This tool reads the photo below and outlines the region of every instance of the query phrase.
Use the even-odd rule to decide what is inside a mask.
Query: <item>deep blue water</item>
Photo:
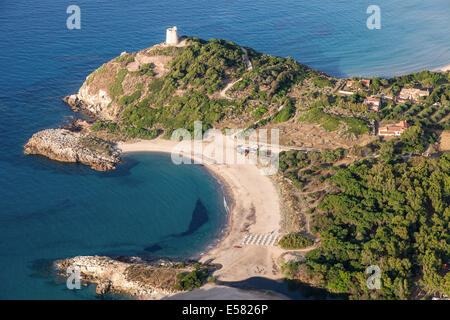
[[[449,0],[378,1],[382,11],[382,30],[366,29],[366,9],[373,1],[238,0],[212,1],[208,0],[134,1],[102,0],[50,1],[2,0],[0,4],[0,282],[0,298],[92,298],[92,288],[76,293],[66,290],[63,284],[55,285],[52,277],[46,276],[44,265],[51,259],[84,254],[147,254],[158,245],[162,248],[156,254],[189,256],[203,250],[216,236],[224,222],[223,194],[215,181],[201,166],[173,166],[166,155],[135,154],[128,157],[125,164],[113,173],[97,173],[84,166],[59,163],[35,156],[23,156],[22,147],[33,133],[45,128],[58,126],[76,117],[60,99],[77,91],[89,73],[122,52],[138,50],[163,41],[166,27],[177,25],[181,33],[202,38],[225,38],[270,54],[292,57],[305,64],[336,76],[367,75],[396,75],[426,68],[431,69],[450,63]],[[173,236],[188,231],[193,212],[199,199],[208,213],[207,221],[189,235]],[[81,7],[81,30],[67,30],[66,25],[66,7],[72,3]]]

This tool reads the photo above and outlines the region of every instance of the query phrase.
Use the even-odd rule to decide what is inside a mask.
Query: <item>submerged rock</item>
[[[113,170],[120,161],[119,152],[115,150],[111,143],[101,139],[89,136],[79,132],[75,132],[65,129],[47,129],[36,133],[32,136],[24,147],[24,154],[37,154],[42,155],[54,160],[65,162],[78,162],[89,166],[95,170],[102,171]]]

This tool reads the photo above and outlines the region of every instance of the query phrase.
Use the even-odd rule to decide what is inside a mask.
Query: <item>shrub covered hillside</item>
[[[428,131],[447,129],[450,121],[450,73],[442,74],[424,71],[390,79],[335,79],[299,63],[289,57],[285,58],[266,55],[225,40],[212,39],[207,41],[196,38],[187,38],[183,47],[167,47],[159,45],[138,52],[123,55],[107,63],[91,74],[85,83],[90,85],[91,95],[101,96],[105,90],[111,100],[107,108],[115,116],[105,117],[94,126],[93,130],[104,130],[127,137],[152,138],[163,133],[170,135],[175,128],[193,129],[193,121],[202,120],[205,130],[210,127],[223,128],[273,127],[288,122],[290,127],[300,133],[289,138],[291,143],[297,145],[312,142],[300,134],[305,123],[312,124],[330,133],[333,141],[336,136],[345,138],[350,143],[341,143],[340,146],[350,146],[356,137],[375,132],[377,126],[405,120]],[[402,89],[420,89],[428,92],[428,96],[409,100],[399,99]],[[380,109],[376,111],[369,108],[365,100],[369,96],[380,98]],[[315,135],[327,135],[316,130]],[[342,94],[342,89],[351,95]]]
[[[320,280],[321,285],[333,292],[350,294],[356,298],[385,298],[402,299],[439,293],[450,295],[450,276],[447,265],[450,258],[449,234],[450,210],[449,204],[450,190],[450,155],[447,153],[439,159],[429,159],[421,157],[412,158],[406,162],[399,160],[368,159],[351,164],[347,169],[341,170],[329,179],[337,190],[326,195],[318,206],[313,218],[312,231],[320,235],[321,246],[306,255],[306,271]],[[381,290],[369,290],[366,284],[367,275],[364,270],[371,265],[377,265],[381,270]]]
[[[241,120],[243,115],[248,115],[248,121],[244,125],[250,125],[271,109],[276,109],[280,103],[289,106],[276,117],[276,121],[285,121],[292,117],[295,112],[295,101],[286,97],[286,91],[303,79],[321,74],[291,59],[268,56],[248,48],[248,65],[244,48],[226,40],[214,40],[206,41],[196,38],[188,39],[188,46],[156,48],[149,52],[150,56],[167,56],[167,72],[159,74],[153,64],[142,64],[139,71],[131,72],[127,70],[127,65],[134,62],[133,54],[121,56],[108,64],[116,64],[116,75],[107,88],[112,99],[111,105],[118,104],[121,108],[121,116],[114,121],[98,121],[93,130],[103,129],[133,137],[153,137],[162,131],[169,133],[176,128],[192,129],[194,120],[202,120],[205,129],[212,127],[226,117]],[[89,77],[92,82],[96,74],[102,73],[102,67]],[[227,84],[235,84],[225,92],[221,92]],[[135,84],[135,88],[130,88],[130,83]]]

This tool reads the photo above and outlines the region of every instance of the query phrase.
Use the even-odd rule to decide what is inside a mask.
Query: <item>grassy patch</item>
[[[114,153],[114,148],[111,143],[102,139],[90,136],[85,137],[81,138],[81,146],[83,147],[91,150],[97,152],[110,156]]]
[[[120,133],[120,128],[115,122],[104,120],[99,120],[94,123],[94,125],[90,128],[95,132],[104,130],[114,134],[116,134]]]
[[[124,96],[119,99],[119,104],[122,105],[127,105],[131,104],[137,100],[141,97],[141,90],[138,89],[132,94],[128,96]]]
[[[355,118],[344,117],[342,120],[346,123],[349,128],[346,133],[351,133],[357,136],[358,135],[366,133],[370,132],[369,131],[369,129],[365,121]]]
[[[122,61],[126,65],[130,63],[135,61],[135,60],[131,55],[125,54],[123,55],[122,55],[116,58],[115,61],[122,63]]]
[[[296,110],[295,107],[290,100],[287,100],[283,108],[280,112],[277,113],[273,119],[273,123],[277,123],[284,122],[288,121],[294,115]]]
[[[331,132],[337,130],[342,122],[346,124],[349,127],[346,133],[351,133],[357,135],[369,132],[369,128],[367,127],[366,122],[360,119],[340,116],[336,115],[332,115],[325,113],[321,107],[317,107],[311,109],[305,114],[298,118],[300,122],[306,122],[318,124],[322,126],[326,130]]]
[[[182,49],[177,47],[173,47],[171,46],[169,47],[168,47],[160,49],[153,49],[149,54],[153,56],[160,55],[172,56],[173,55],[181,51]]]
[[[336,131],[339,127],[341,118],[338,116],[328,114],[324,112],[322,108],[311,108],[306,114],[302,115],[299,119],[300,122],[308,122],[312,123],[319,124],[328,131]]]
[[[114,83],[111,85],[110,90],[110,95],[113,100],[118,96],[122,94],[123,94],[123,90],[122,83],[124,79],[128,72],[126,69],[120,69],[117,74]]]
[[[139,71],[133,72],[134,75],[143,76],[155,76],[156,74],[153,70],[155,66],[153,63],[146,63],[148,64],[144,64],[140,67]]]
[[[259,119],[268,111],[266,107],[258,105],[257,105],[254,111],[252,112],[252,116],[257,119]]]

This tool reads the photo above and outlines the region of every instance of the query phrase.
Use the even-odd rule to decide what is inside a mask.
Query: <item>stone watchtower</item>
[[[169,28],[166,31],[166,44],[169,45],[177,45],[179,42],[178,34],[176,25],[175,27]]]

